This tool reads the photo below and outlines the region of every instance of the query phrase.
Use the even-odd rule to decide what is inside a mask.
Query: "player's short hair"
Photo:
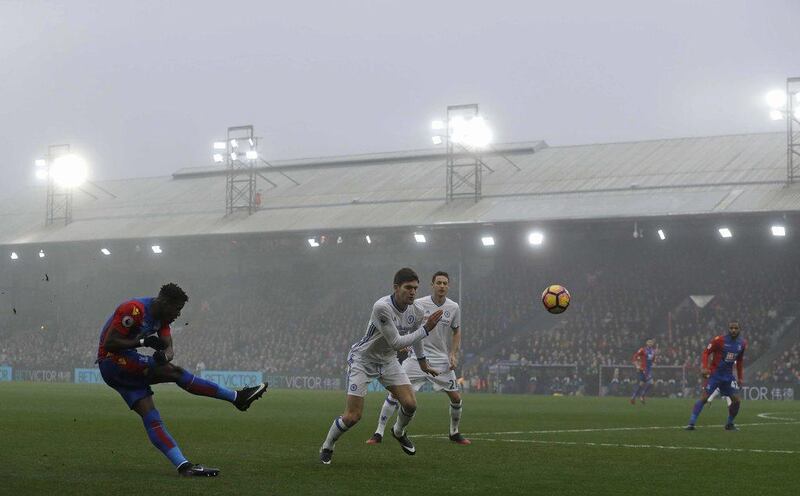
[[[184,290],[174,283],[171,282],[164,285],[160,288],[159,294],[159,298],[175,303],[184,304],[188,301],[188,297]]]
[[[447,278],[448,282],[450,278],[448,273],[444,271],[438,271],[433,274],[433,275],[431,279],[431,283],[433,284],[438,276],[443,276]]]
[[[738,319],[733,319],[729,320],[729,326],[730,326],[734,324],[737,326],[740,326],[740,323]]]
[[[412,268],[404,267],[397,271],[394,277],[393,285],[401,285],[407,282],[415,281],[419,282],[419,278],[417,274]]]

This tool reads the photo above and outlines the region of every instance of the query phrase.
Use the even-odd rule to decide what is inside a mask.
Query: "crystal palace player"
[[[702,375],[707,379],[701,399],[696,402],[686,430],[694,430],[696,421],[710,395],[718,388],[721,394],[730,398],[729,415],[725,428],[727,430],[738,430],[734,424],[734,420],[740,408],[740,400],[737,394],[738,389],[743,380],[743,357],[746,347],[746,341],[740,337],[740,327],[738,321],[730,321],[729,326],[729,333],[725,336],[717,336],[711,340],[702,355]],[[736,365],[738,380],[738,386],[733,374],[734,363]],[[709,355],[714,355],[710,367],[708,361]]]
[[[247,410],[251,403],[262,396],[267,387],[265,383],[235,391],[229,390],[209,381],[200,378],[170,363],[174,354],[169,326],[179,315],[188,298],[184,291],[172,282],[161,287],[158,297],[152,298],[138,298],[120,304],[101,330],[98,354],[99,368],[104,381],[121,395],[129,407],[141,416],[150,441],[174,464],[181,476],[216,476],[220,470],[193,464],[186,459],[175,441],[166,429],[154,404],[150,384],[173,382],[190,393],[229,401],[240,410]],[[136,348],[144,346],[157,350],[152,357],[137,353]]]
[[[640,348],[632,357],[632,361],[638,372],[639,385],[635,390],[629,402],[634,405],[638,396],[644,405],[646,395],[653,383],[652,368],[655,361],[656,351],[654,347],[655,342],[652,338],[646,340],[645,347]]]
[[[416,398],[409,379],[396,357],[396,352],[412,345],[418,357],[424,357],[421,340],[435,330],[443,313],[441,309],[431,314],[423,326],[424,310],[413,301],[420,281],[417,275],[411,268],[402,268],[395,274],[392,294],[375,301],[365,335],[351,347],[348,359],[347,395],[344,414],[334,419],[320,451],[320,461],[324,464],[331,464],[335,444],[340,436],[355,425],[361,418],[368,385],[376,377],[400,404],[398,418],[391,431],[405,453],[413,456],[417,449],[406,435],[406,428],[412,419],[416,409]],[[418,358],[421,371],[433,375],[437,375],[424,358]]]
[[[457,367],[461,340],[460,317],[460,309],[458,303],[448,298],[449,286],[449,276],[446,272],[438,271],[433,275],[431,283],[431,295],[416,300],[415,303],[423,308],[426,316],[439,309],[444,311],[439,323],[442,328],[439,332],[422,341],[426,359],[439,374],[435,377],[425,373],[420,368],[416,358],[413,354],[401,364],[416,391],[427,382],[430,382],[436,391],[444,390],[450,399],[450,422],[449,437],[451,441],[461,445],[468,445],[472,443],[459,432],[459,426],[462,410],[462,401],[454,369]],[[386,424],[398,408],[397,400],[389,393],[381,409],[376,430],[366,443],[375,445],[382,442]],[[449,352],[446,341],[448,328],[452,336]]]

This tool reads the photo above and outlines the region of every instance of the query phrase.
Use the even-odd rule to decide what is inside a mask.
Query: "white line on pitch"
[[[492,435],[508,435],[531,434],[548,434],[571,433],[603,432],[624,431],[655,430],[665,430],[682,429],[686,426],[657,426],[635,427],[624,427],[602,428],[550,430],[526,431],[489,432],[469,433],[473,436]],[[736,424],[738,426],[755,426],[778,425],[795,425],[800,424],[800,421],[793,421],[789,422],[774,422],[758,423]],[[429,437],[447,437],[440,434],[418,434],[409,436],[418,438]],[[717,427],[715,426],[697,426],[698,428],[705,427]]]
[[[787,413],[791,414],[794,412],[764,412],[766,413],[761,413],[757,415],[758,417],[770,420],[777,420],[794,421],[798,419],[792,418],[776,417],[772,417],[772,415],[779,413],[784,414],[782,413]]]
[[[686,446],[670,446],[660,445],[638,444],[605,443],[589,442],[550,441],[534,440],[499,439],[469,437],[472,441],[503,442],[543,444],[554,445],[568,445],[573,446],[577,445],[595,447],[637,448],[642,449],[686,450],[724,452],[738,452],[757,453],[780,454],[800,454],[800,451],[788,450],[779,450],[757,449],[704,447]]]

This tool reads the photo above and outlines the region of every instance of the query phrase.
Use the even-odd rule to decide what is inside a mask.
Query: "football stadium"
[[[224,476],[195,492],[351,493],[351,470],[376,486],[401,489],[408,481],[363,469],[377,458],[427,485],[440,482],[464,492],[540,490],[579,495],[589,489],[623,494],[631,484],[631,466],[647,465],[647,477],[678,493],[689,492],[706,471],[702,460],[723,457],[732,461],[718,468],[743,487],[789,494],[800,449],[800,411],[795,402],[800,367],[798,334],[800,254],[793,236],[799,223],[800,195],[795,184],[787,185],[785,135],[774,133],[549,148],[543,141],[493,146],[489,152],[459,154],[457,160],[478,161],[482,170],[480,198],[446,199],[447,149],[278,162],[245,169],[263,195],[259,203],[226,215],[226,187],[242,170],[225,167],[181,169],[170,176],[95,182],[73,192],[71,218],[46,224],[46,187],[9,197],[2,202],[2,414],[10,495],[55,489],[80,495],[95,489],[89,482],[124,467],[130,478],[102,484],[105,491],[141,481],[169,492],[181,486],[97,368],[96,340],[108,313],[132,296],[155,294],[163,283],[177,281],[190,298],[173,327],[174,364],[231,389],[268,382],[268,392],[246,414],[164,384],[154,387],[165,423],[190,456],[220,465]],[[448,440],[448,399],[423,386],[411,436],[420,454],[407,460],[393,440],[366,446],[386,393],[377,379],[370,382],[363,419],[339,445],[332,466],[318,466],[318,446],[339,408],[347,380],[347,352],[366,327],[366,313],[377,297],[391,292],[394,272],[405,265],[418,271],[421,295],[427,293],[431,273],[446,271],[452,284],[449,295],[463,309],[463,353],[455,372],[464,400],[462,431],[473,443],[463,447]],[[722,397],[708,404],[693,433],[682,430],[703,387],[701,353],[709,340],[724,330],[736,318],[748,343],[737,433],[723,430],[729,410]],[[633,353],[654,339],[657,355],[647,396],[628,401],[639,385]],[[557,282],[573,296],[567,312],[551,315],[540,302],[541,290]],[[431,170],[438,170],[439,188],[430,182]]]
[[[293,4],[76,0],[72,2],[0,2],[0,60],[3,64],[0,175],[0,495],[102,495],[147,492],[169,495],[365,495],[424,491],[444,495],[683,495],[721,491],[734,495],[796,495],[800,482],[800,81],[796,50],[800,4],[780,0],[641,3],[633,0],[548,2],[305,2]]]

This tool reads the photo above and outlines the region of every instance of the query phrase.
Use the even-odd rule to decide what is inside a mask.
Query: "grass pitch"
[[[172,495],[189,494],[319,494],[444,494],[683,495],[721,491],[727,494],[795,495],[800,484],[800,402],[744,402],[738,420],[740,432],[727,432],[722,429],[728,411],[723,401],[716,401],[702,413],[697,432],[681,431],[691,411],[692,400],[650,400],[647,405],[630,406],[625,398],[592,398],[465,395],[462,432],[473,440],[472,446],[459,446],[447,441],[448,409],[444,393],[419,394],[419,409],[410,430],[419,451],[415,457],[404,455],[392,437],[375,447],[364,444],[373,431],[383,394],[369,393],[363,421],[344,435],[337,445],[332,466],[318,463],[318,449],[334,416],[342,413],[344,392],[270,390],[245,413],[222,401],[189,395],[173,385],[157,386],[155,400],[165,423],[190,461],[218,467],[223,471],[217,479],[180,479],[164,456],[150,445],[138,416],[129,411],[116,392],[104,386],[0,383],[0,495],[54,494],[67,495],[143,493]]]

